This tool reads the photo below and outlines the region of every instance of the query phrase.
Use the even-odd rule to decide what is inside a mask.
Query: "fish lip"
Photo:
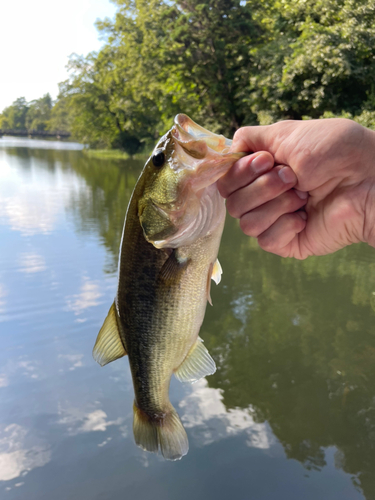
[[[181,145],[190,141],[204,142],[208,148],[221,154],[229,153],[232,141],[221,134],[217,134],[195,123],[191,118],[184,114],[180,113],[175,116],[174,122],[174,126],[172,129],[172,136],[174,140],[180,143]],[[173,128],[177,132],[178,138],[173,132]]]

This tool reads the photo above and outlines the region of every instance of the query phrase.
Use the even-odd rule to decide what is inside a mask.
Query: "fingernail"
[[[251,161],[251,166],[255,173],[258,174],[265,172],[273,167],[273,162],[268,155],[261,154],[257,156]]]
[[[307,213],[304,211],[299,211],[297,212],[303,220],[307,220]]]
[[[278,172],[278,174],[280,178],[285,184],[289,184],[296,181],[296,177],[294,173],[291,168],[287,167],[282,167]]]
[[[296,190],[294,190],[297,195],[303,200],[307,199],[309,195],[308,196],[308,192],[306,192],[295,189]]]

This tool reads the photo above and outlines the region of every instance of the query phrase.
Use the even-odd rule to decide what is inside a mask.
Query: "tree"
[[[23,96],[12,103],[12,105],[4,109],[2,114],[0,116],[0,128],[5,129],[17,130],[21,130],[26,129],[26,116],[29,109],[29,105]]]
[[[373,102],[375,70],[374,60],[375,54],[375,27],[373,2],[366,0],[310,0],[286,1],[278,0],[272,3],[267,20],[269,29],[263,45],[254,51],[259,70],[251,79],[251,84],[255,88],[253,109],[257,114],[268,113],[270,121],[282,118],[300,119],[305,115],[318,119],[326,110],[339,115],[342,111],[359,114]]]
[[[72,122],[72,111],[70,105],[70,97],[69,95],[70,87],[69,81],[64,81],[59,84],[59,93],[56,101],[51,110],[50,118],[48,124],[48,130],[51,131],[64,132],[68,132],[71,130]]]
[[[30,102],[26,115],[25,123],[27,130],[40,131],[45,131],[48,127],[48,123],[50,119],[52,106],[52,100],[49,92],[41,98]]]

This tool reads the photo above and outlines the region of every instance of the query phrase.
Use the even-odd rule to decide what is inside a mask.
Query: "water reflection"
[[[81,150],[85,147],[82,145],[77,143],[66,141],[53,140],[43,139],[35,139],[31,140],[27,138],[23,137],[7,136],[2,136],[0,139],[0,148],[16,148],[39,149],[62,150]]]
[[[118,498],[124,488],[136,488],[138,498],[223,498],[230,495],[249,499],[249,491],[256,499],[311,498],[375,498],[375,334],[374,325],[375,251],[359,244],[331,256],[299,262],[283,260],[259,250],[254,241],[241,235],[236,222],[228,219],[220,253],[224,273],[221,286],[212,290],[213,308],[209,307],[201,333],[219,368],[216,374],[192,386],[172,382],[171,397],[188,431],[191,447],[189,455],[178,464],[168,464],[135,448],[132,436],[132,387],[127,361],[123,359],[100,370],[91,359],[92,344],[115,294],[117,258],[125,210],[142,163],[87,159],[81,152],[42,149],[0,148],[0,326],[3,345],[0,354],[0,396],[2,400],[0,447],[0,478],[9,498],[25,498],[25,487],[29,498]]]
[[[7,481],[24,476],[34,468],[43,466],[49,462],[51,458],[51,453],[46,442],[42,440],[33,438],[25,427],[15,424],[11,424],[0,430],[0,481]],[[15,486],[20,486],[25,483],[15,483]]]
[[[192,429],[191,434],[196,442],[197,446],[204,446],[227,437],[242,433],[245,442],[247,446],[261,449],[269,449],[274,441],[272,434],[267,424],[255,422],[252,415],[254,410],[251,407],[246,409],[236,408],[227,410],[223,402],[223,396],[221,390],[208,387],[207,380],[202,380],[194,384],[192,392],[179,404],[180,411],[185,428]]]
[[[69,311],[73,311],[75,315],[79,315],[83,313],[87,308],[93,307],[99,305],[99,298],[103,295],[100,290],[100,286],[99,283],[93,281],[86,277],[84,277],[78,294],[66,298],[67,310]]]

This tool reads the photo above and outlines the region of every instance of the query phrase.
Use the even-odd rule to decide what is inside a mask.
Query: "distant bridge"
[[[66,138],[70,137],[71,134],[65,131],[49,131],[29,130],[23,129],[25,130],[13,129],[0,129],[0,137],[4,135],[10,136],[33,137],[47,137]]]

